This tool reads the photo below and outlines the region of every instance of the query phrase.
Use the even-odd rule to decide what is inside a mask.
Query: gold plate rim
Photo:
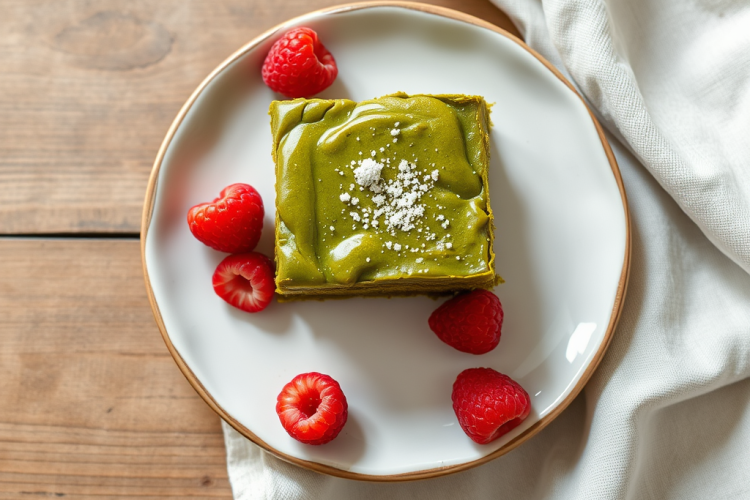
[[[373,1],[369,2],[350,3],[313,11],[280,24],[263,33],[246,44],[226,59],[209,74],[190,96],[171,125],[158,151],[148,182],[142,216],[140,237],[142,266],[148,298],[159,330],[168,349],[182,373],[200,396],[220,417],[246,438],[278,458],[313,471],[347,479],[375,482],[402,482],[438,477],[463,471],[486,463],[511,451],[538,433],[555,419],[573,400],[581,391],[600,363],[612,339],[613,333],[621,315],[629,279],[631,256],[631,221],[627,198],[618,165],[600,124],[584,100],[570,82],[550,63],[516,36],[486,21],[452,9],[421,3],[397,1]],[[422,12],[460,21],[492,31],[508,38],[530,53],[543,64],[577,96],[581,99],[589,114],[598,134],[617,183],[623,205],[626,222],[625,254],[612,312],[603,341],[578,382],[565,399],[558,404],[552,411],[505,445],[492,453],[471,462],[443,467],[392,475],[372,475],[356,473],[326,465],[300,459],[281,452],[270,446],[228,414],[213,398],[186,364],[171,342],[164,323],[150,283],[145,254],[147,235],[153,212],[159,172],[167,149],[184,118],[206,86],[224,69],[283,28],[311,15],[330,15],[380,7],[393,7]]]

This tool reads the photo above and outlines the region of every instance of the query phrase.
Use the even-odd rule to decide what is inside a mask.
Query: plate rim
[[[148,299],[158,328],[168,350],[184,376],[198,394],[224,421],[249,440],[280,459],[313,471],[347,479],[375,482],[401,482],[445,476],[482,465],[511,451],[541,431],[563,412],[581,391],[599,365],[611,342],[615,328],[620,319],[629,280],[631,259],[631,220],[627,197],[619,168],[612,150],[600,124],[582,96],[557,68],[513,34],[493,24],[468,14],[444,7],[407,1],[368,1],[342,4],[327,8],[315,10],[280,23],[249,41],[218,65],[199,85],[181,108],[171,125],[158,151],[148,181],[141,221],[140,242],[142,267]],[[166,328],[151,285],[146,260],[146,241],[153,213],[159,174],[167,149],[171,143],[177,130],[199,96],[212,80],[228,66],[288,25],[296,24],[299,20],[313,16],[324,16],[380,7],[391,7],[421,12],[459,21],[495,32],[513,41],[537,59],[573,92],[585,107],[595,127],[620,192],[625,219],[625,248],[623,264],[610,318],[602,343],[581,375],[579,380],[566,397],[550,412],[519,435],[494,452],[469,462],[399,474],[377,475],[358,473],[288,455],[270,446],[225,411],[212,397],[185,362],[172,343]]]

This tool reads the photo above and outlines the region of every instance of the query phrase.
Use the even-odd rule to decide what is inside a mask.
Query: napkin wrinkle
[[[257,446],[251,443],[222,419],[222,425],[224,437],[229,476],[235,500],[267,500],[266,489],[266,454]],[[242,464],[238,467],[232,465]]]
[[[570,489],[559,498],[669,498],[671,485],[657,486],[662,480],[643,467],[654,455],[655,418],[676,406],[687,405],[687,413],[702,411],[703,398],[719,387],[750,377],[750,309],[743,305],[750,303],[750,278],[708,242],[698,229],[642,168],[631,168],[638,163],[614,138],[610,139],[631,195],[633,223],[633,262],[626,304],[612,344],[597,371],[583,391],[587,404],[583,443],[584,451],[571,474]],[[662,472],[665,477],[674,477],[693,465],[691,456],[670,457],[671,469]],[[703,498],[717,486],[709,474],[695,472],[704,484],[689,495],[675,498]],[[723,401],[723,409],[746,405],[750,398],[749,384],[744,399]],[[724,491],[742,489],[742,474],[722,486]],[[687,421],[683,425],[709,427],[713,419]],[[701,449],[714,448],[715,442],[700,442]],[[725,466],[738,472],[740,461]],[[643,485],[651,489],[644,494]]]
[[[750,273],[750,174],[746,173],[750,158],[750,55],[750,3],[732,2],[735,18],[721,23],[722,33],[683,7],[680,2],[664,2],[672,7],[659,6],[652,0],[548,0],[543,2],[544,16],[557,53],[582,92],[610,129],[617,129],[635,154],[713,243],[746,271]],[[640,24],[649,20],[649,14],[674,24],[674,31],[680,33],[680,23],[692,30],[667,37],[655,33]],[[635,66],[628,64],[627,47],[636,47],[644,62]],[[654,64],[664,64],[684,78],[676,81]],[[689,57],[671,56],[670,47],[676,47]],[[658,55],[648,57],[647,41]],[[684,110],[687,106],[693,110],[688,118]],[[737,26],[739,18],[745,21],[744,27]],[[711,122],[709,127],[702,126],[703,120]],[[645,80],[645,88],[639,85],[639,79]],[[505,6],[503,0],[495,0],[498,5]],[[658,78],[667,75],[664,82]]]

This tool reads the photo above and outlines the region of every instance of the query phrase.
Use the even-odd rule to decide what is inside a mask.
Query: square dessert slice
[[[495,286],[492,213],[490,209],[487,176],[489,162],[488,109],[483,98],[475,96],[398,94],[356,103],[347,99],[274,101],[270,107],[274,159],[276,166],[276,228],[275,237],[276,287],[281,299],[335,296],[429,294]]]

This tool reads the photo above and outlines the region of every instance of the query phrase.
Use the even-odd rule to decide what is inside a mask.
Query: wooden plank
[[[0,234],[83,233],[138,233],[147,178],[156,152],[169,126],[184,101],[210,71],[244,43],[278,23],[310,11],[338,4],[340,0],[295,0],[272,2],[265,0],[205,0],[186,2],[179,0],[147,1],[89,0],[0,0],[0,179]],[[434,4],[455,8],[512,30],[510,21],[487,0],[429,0]]]
[[[109,498],[135,495],[146,498],[169,497],[231,498],[227,475],[222,432],[218,416],[200,399],[181,374],[162,341],[149,307],[142,275],[139,242],[134,239],[24,239],[0,238],[0,383],[0,498],[73,495]]]

